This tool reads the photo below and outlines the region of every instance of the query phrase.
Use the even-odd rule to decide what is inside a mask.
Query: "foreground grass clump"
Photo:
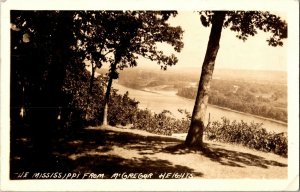
[[[288,144],[287,137],[283,133],[267,132],[266,129],[262,128],[262,124],[252,123],[248,124],[243,121],[239,122],[235,121],[230,122],[227,118],[222,118],[222,122],[216,121],[213,122],[207,126],[205,131],[205,135],[208,140],[213,140],[230,143],[241,144],[247,147],[266,152],[271,152],[283,156],[287,157],[288,148]]]
[[[236,144],[240,144],[249,148],[250,148],[266,152],[271,152],[282,156],[287,157],[288,149],[288,141],[286,135],[283,133],[267,132],[266,129],[262,128],[262,124],[254,123],[247,123],[243,121],[238,122],[234,121],[231,122],[227,119],[223,117],[221,122],[219,121],[214,121],[208,124],[205,129],[204,134],[206,139],[216,141]],[[146,109],[147,110],[139,110],[133,123],[133,128],[147,131],[153,133],[161,135],[171,135],[175,133],[187,133],[189,128],[191,115],[187,112],[179,109],[180,112],[185,114],[185,117],[181,119],[177,119],[172,116],[172,113],[166,110],[158,114],[152,112]]]

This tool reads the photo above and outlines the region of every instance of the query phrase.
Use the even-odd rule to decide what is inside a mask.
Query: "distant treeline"
[[[220,80],[214,79],[212,82],[211,89],[209,95],[209,103],[215,105],[228,108],[239,111],[269,118],[282,121],[287,122],[287,87],[284,85],[279,85],[263,84],[242,82],[225,80]],[[187,98],[193,99],[196,97],[197,89],[196,87],[183,87],[178,89],[178,95]]]

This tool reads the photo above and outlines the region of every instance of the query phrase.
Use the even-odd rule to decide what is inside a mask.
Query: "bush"
[[[103,117],[104,101],[105,90],[106,86],[107,78],[101,75],[94,79],[93,87],[91,93],[90,86],[90,80],[91,76],[85,68],[81,69],[69,67],[71,68],[67,70],[67,75],[64,84],[63,88],[64,100],[64,104],[61,108],[61,127],[82,127],[90,125],[94,126],[101,125]],[[138,102],[130,98],[128,92],[123,95],[118,94],[117,90],[112,89],[109,103],[108,116],[108,120],[110,125],[120,124],[124,125],[132,123],[137,111]]]
[[[87,70],[83,68],[81,69],[77,67],[70,66],[67,68],[65,81],[62,89],[64,98],[62,102],[61,113],[61,126],[66,127],[82,127],[86,125],[94,125],[98,123],[99,112],[103,105],[103,97],[99,97],[99,95],[104,95],[104,91],[105,81],[104,77],[100,76],[94,80],[94,84],[92,92],[93,94],[90,93],[90,80],[91,76]]]
[[[224,142],[232,143],[241,144],[250,148],[266,152],[272,152],[279,155],[287,157],[288,146],[287,137],[282,133],[278,134],[273,132],[267,132],[265,128],[261,128],[262,124],[252,123],[248,124],[242,121],[238,123],[235,121],[231,122],[227,119],[223,117],[221,122],[216,121],[211,123],[205,130],[205,135],[208,140],[214,140]]]
[[[136,118],[133,124],[133,128],[134,128],[147,131],[153,133],[163,135],[171,135],[174,133],[185,133],[188,131],[189,125],[190,120],[188,114],[185,110],[186,116],[187,117],[180,120],[173,117],[171,112],[166,110],[165,110],[158,114],[154,113],[147,109],[144,110],[138,110],[136,117]]]
[[[287,157],[288,148],[288,144],[287,137],[282,133],[278,134],[273,132],[267,132],[266,129],[262,128],[262,124],[254,123],[247,123],[243,121],[239,122],[235,121],[230,122],[229,120],[223,117],[221,122],[219,121],[215,121],[211,123],[205,128],[204,133],[206,139],[229,143],[240,144],[249,148],[250,148],[266,152],[271,152],[282,156]],[[166,110],[158,114],[152,112],[146,109],[144,110],[138,110],[137,113],[136,118],[133,124],[133,128],[147,131],[153,133],[163,135],[171,135],[175,133],[187,133],[190,125],[190,119],[191,117],[189,113],[185,111],[186,117],[179,120],[172,117],[172,113]],[[179,111],[183,113],[180,109]]]
[[[120,124],[124,126],[128,124],[132,124],[135,120],[138,109],[138,102],[133,99],[129,98],[129,93],[127,92],[123,95],[118,95],[116,91],[112,91],[111,98],[109,104],[108,112],[108,116],[109,124],[111,125],[115,125]]]

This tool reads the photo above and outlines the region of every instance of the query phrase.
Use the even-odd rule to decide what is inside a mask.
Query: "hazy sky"
[[[266,40],[268,36],[264,33],[259,31],[257,35],[253,37],[249,37],[248,40],[244,42],[236,37],[236,33],[231,31],[228,29],[223,29],[220,44],[220,48],[217,56],[215,68],[218,69],[226,68],[233,69],[243,69],[266,70],[287,70],[287,40],[284,40],[284,47],[274,47],[268,46]],[[179,60],[176,66],[171,67],[173,68],[190,67],[197,67],[201,68],[207,45],[210,29],[202,26],[198,14],[191,11],[187,11],[181,12],[175,18],[171,20],[172,25],[180,25],[183,29],[185,31],[183,37],[184,47],[180,54],[176,53]],[[159,67],[149,61],[141,59],[139,64],[148,66]],[[163,46],[163,49],[170,53],[170,46]],[[286,19],[282,13],[281,16]]]

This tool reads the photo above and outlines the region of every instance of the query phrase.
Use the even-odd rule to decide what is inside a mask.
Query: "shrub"
[[[90,86],[90,76],[89,72],[84,69],[73,68],[67,69],[67,76],[64,83],[63,90],[64,98],[63,105],[61,108],[61,127],[82,127],[90,125],[101,125],[103,117],[104,101],[104,97],[107,79],[108,78],[101,75],[94,79],[93,89],[91,93]],[[112,89],[109,103],[108,118],[109,124],[113,125],[120,124],[125,125],[133,122],[133,118],[136,116],[138,102],[130,98],[128,92],[123,95],[118,94],[117,90]]]
[[[128,124],[132,124],[135,120],[138,109],[138,102],[133,99],[129,98],[129,94],[127,91],[124,95],[120,95],[116,92],[118,91],[113,91],[111,95],[111,98],[109,104],[108,114],[109,124],[111,125],[115,125],[120,124],[124,126]]]
[[[214,140],[224,142],[232,143],[241,144],[250,148],[266,152],[272,152],[279,155],[287,157],[288,145],[287,141],[287,137],[282,133],[278,134],[273,132],[267,132],[266,129],[262,128],[262,124],[254,123],[253,122],[249,124],[242,121],[240,122],[233,121],[231,122],[227,119],[223,117],[221,122],[216,121],[211,123],[205,130],[205,135],[208,140]]]
[[[167,110],[165,110],[158,114],[154,113],[147,109],[143,110],[138,110],[136,117],[136,118],[133,124],[133,128],[134,128],[147,131],[153,133],[163,135],[172,135],[172,133],[184,133],[188,131],[189,123],[189,117],[183,118],[181,120],[174,118],[171,112]]]
[[[287,137],[282,133],[278,134],[273,132],[267,132],[266,129],[262,128],[262,124],[256,123],[247,123],[243,121],[238,122],[229,120],[223,117],[221,122],[219,121],[214,121],[209,124],[205,129],[204,134],[207,140],[212,140],[236,144],[240,144],[249,148],[250,148],[266,152],[271,152],[282,156],[287,157],[288,148],[288,144]],[[171,135],[175,133],[187,133],[189,128],[191,115],[187,112],[182,110],[178,110],[182,113],[185,113],[186,117],[180,120],[173,117],[171,112],[165,110],[158,114],[154,113],[147,109],[143,110],[138,110],[135,121],[133,123],[133,128],[147,131],[153,133],[163,135]]]

